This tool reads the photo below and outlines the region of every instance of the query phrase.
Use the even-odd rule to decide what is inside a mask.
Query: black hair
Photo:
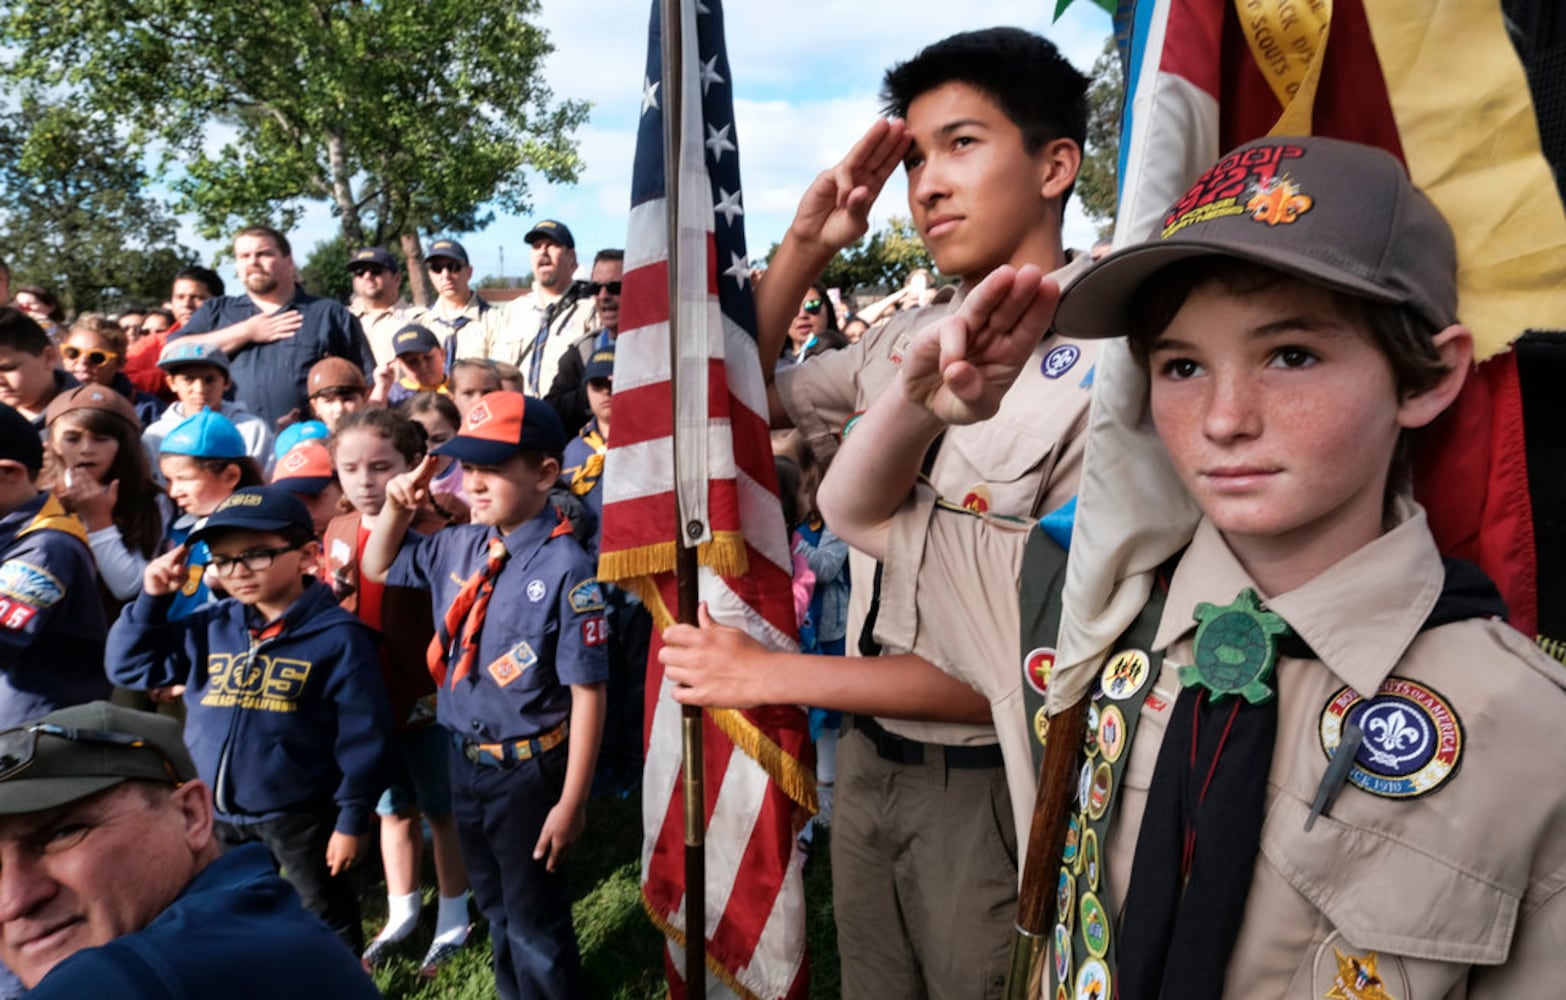
[[[176,319],[172,311],[161,307],[153,307],[145,309],[143,313],[144,317],[158,316],[166,320],[171,326],[175,323]]]
[[[65,311],[58,298],[51,292],[39,285],[24,285],[12,290],[13,300],[23,294],[27,294],[37,299],[49,309],[47,314],[48,318],[56,323],[63,323],[65,316]]]
[[[175,284],[181,280],[190,280],[195,281],[205,286],[212,297],[218,297],[224,295],[225,287],[223,280],[216,271],[200,265],[193,265],[182,268],[174,277]]]
[[[606,248],[598,251],[594,258],[594,264],[603,261],[616,261],[623,262],[625,254],[624,249],[610,248]]]
[[[366,407],[345,415],[339,422],[329,442],[335,460],[338,443],[345,434],[354,430],[365,430],[389,441],[410,467],[418,463],[427,451],[427,436],[423,426],[402,412],[379,407]]]
[[[410,419],[422,413],[432,412],[437,414],[448,422],[455,429],[460,429],[462,425],[461,413],[451,398],[445,394],[425,391],[420,392],[399,404],[399,411]]]
[[[35,356],[41,356],[51,345],[50,338],[41,326],[25,312],[13,306],[0,306],[0,347],[7,348]]]
[[[264,238],[272,241],[281,255],[285,257],[292,257],[291,246],[286,236],[277,229],[262,225],[252,225],[239,230],[235,235],[235,241],[242,237]]]
[[[209,545],[236,532],[250,532],[279,535],[288,546],[298,549],[311,542],[319,540],[312,526],[289,524],[277,529],[263,530],[233,526],[215,528],[205,536]],[[305,571],[309,573],[309,567],[305,567]]]
[[[1069,138],[1079,147],[1085,146],[1088,114],[1086,93],[1090,82],[1047,39],[1019,28],[999,27],[955,34],[924,48],[913,59],[894,65],[884,76],[881,97],[886,113],[905,118],[912,103],[923,94],[951,82],[967,83],[989,96],[1020,131],[1024,149],[1030,156],[1037,153],[1050,141]],[[1061,203],[1071,195],[1068,187]]]

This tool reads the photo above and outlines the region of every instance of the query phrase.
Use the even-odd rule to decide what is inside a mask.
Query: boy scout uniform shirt
[[[592,296],[580,295],[568,303],[564,297],[547,302],[532,294],[491,309],[483,318],[483,349],[488,357],[517,365],[522,372],[525,394],[542,397],[558,370],[561,357],[579,341],[597,329],[595,303]],[[549,320],[549,332],[543,343],[535,380],[532,354],[538,333],[551,305],[556,308]],[[475,356],[471,347],[459,347],[459,357]]]
[[[1052,334],[1043,340],[991,419],[980,424],[949,427],[927,478],[942,497],[973,509],[1001,514],[1038,515],[1059,507],[1074,495],[1081,467],[1092,373],[1101,342],[1068,340]],[[949,304],[900,313],[883,325],[868,330],[859,342],[777,369],[774,385],[785,408],[823,466],[834,456],[846,424],[891,386],[913,334],[960,307],[961,294]],[[945,745],[993,745],[997,731],[991,726],[879,718],[881,727],[906,738]],[[851,548],[849,577],[858,583],[850,591],[847,639],[850,655],[857,655],[857,642],[871,602],[875,560]],[[1068,250],[1069,263],[1050,274],[1063,288],[1091,265],[1090,255]],[[889,604],[884,580],[881,615]]]
[[[560,522],[551,504],[538,514],[504,537],[509,557],[496,579],[471,673],[453,685],[450,679],[438,694],[437,717],[440,724],[472,742],[502,742],[533,738],[557,728],[570,716],[570,685],[602,682],[608,679],[607,640],[603,601],[592,562],[569,535],[553,535]],[[429,589],[437,617],[452,604],[467,579],[486,564],[488,541],[498,533],[493,526],[465,525],[447,528],[403,546],[387,575],[386,585]]]
[[[1566,793],[1557,777],[1566,771],[1566,731],[1560,726],[1566,671],[1503,622],[1473,618],[1422,631],[1446,576],[1421,508],[1401,500],[1398,527],[1289,593],[1266,599],[1267,609],[1283,617],[1319,659],[1281,657],[1271,682],[1278,694],[1279,720],[1260,846],[1241,929],[1228,963],[1224,996],[1408,1000],[1555,996],[1566,973]],[[882,612],[876,635],[893,647],[913,649],[986,694],[992,704],[1022,837],[1028,830],[1036,777],[1021,692],[1018,577],[1030,526],[940,509],[925,488],[898,513],[888,544]],[[1243,587],[1258,589],[1210,522],[1203,520],[1173,576],[1153,649],[1166,653],[1161,672],[1146,697],[1130,747],[1104,854],[1111,905],[1120,916],[1160,741],[1179,692],[1178,665],[1191,663],[1196,603],[1228,604]],[[1456,719],[1444,742],[1439,724],[1409,738],[1456,768],[1431,790],[1421,790],[1418,772],[1397,789],[1368,777],[1350,781],[1309,832],[1303,828],[1329,760],[1324,747],[1336,706],[1402,681]]]

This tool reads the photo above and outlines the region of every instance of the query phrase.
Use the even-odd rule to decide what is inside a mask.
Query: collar
[[[1405,498],[1395,502],[1396,527],[1291,592],[1264,598],[1266,608],[1282,616],[1328,669],[1359,693],[1376,691],[1404,655],[1424,625],[1442,592],[1447,574],[1429,529],[1423,508]],[[1243,587],[1258,588],[1209,520],[1204,517],[1174,575],[1153,648],[1164,649],[1195,631],[1193,611],[1198,602],[1228,603]]]
[[[277,306],[259,303],[247,293],[243,297],[257,313],[271,315],[296,307],[303,313],[304,306],[314,299],[306,292],[302,286],[296,283],[292,293],[287,301]]]
[[[374,321],[389,315],[395,314],[409,308],[409,303],[404,299],[400,297],[390,306],[379,308],[365,308],[357,314],[362,320]]]
[[[47,491],[40,491],[36,496],[0,519],[0,540],[5,544],[37,531],[46,530],[58,531],[77,539],[85,545],[89,542],[85,528],[75,516],[67,512],[59,500]]]
[[[424,386],[416,380],[401,375],[398,380],[398,384],[405,389],[416,392],[431,392],[450,396],[449,385],[450,381],[449,377],[432,386]]]

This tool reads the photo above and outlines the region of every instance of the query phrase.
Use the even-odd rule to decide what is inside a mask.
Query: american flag
[[[679,0],[683,59],[678,166],[664,163],[663,134],[667,90],[661,64],[659,7],[654,0],[634,171],[620,332],[616,344],[614,423],[606,461],[600,577],[623,582],[644,597],[657,625],[647,676],[647,755],[643,791],[643,902],[652,919],[668,938],[668,970],[672,995],[684,996],[684,856],[680,715],[657,662],[657,632],[673,623],[675,545],[697,543],[701,594],[715,617],[781,649],[796,645],[789,538],[779,504],[768,429],[767,404],[755,339],[755,312],[745,244],[739,161],[720,0]],[[793,846],[801,818],[814,807],[814,775],[805,716],[798,708],[784,707],[749,711],[709,710],[705,715],[707,985],[710,992],[760,998],[804,997],[808,992],[802,876]],[[678,282],[674,313],[680,360],[671,372],[669,266],[674,265]],[[678,236],[670,249],[666,183],[678,183]]]

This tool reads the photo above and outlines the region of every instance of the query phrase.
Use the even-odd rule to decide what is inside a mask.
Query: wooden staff
[[[1078,701],[1050,719],[1040,769],[1019,896],[1018,910],[1004,995],[1005,1000],[1037,1000],[1041,995],[1050,931],[1057,921],[1055,883],[1063,848],[1066,823],[1077,788],[1079,759],[1091,689]]]

